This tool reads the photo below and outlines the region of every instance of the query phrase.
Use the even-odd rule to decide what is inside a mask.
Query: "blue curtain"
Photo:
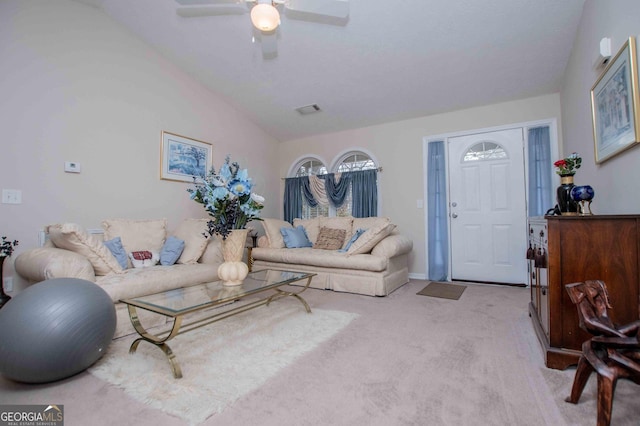
[[[528,152],[529,186],[528,190],[529,198],[529,216],[542,216],[549,208],[553,207],[553,192],[551,180],[551,173],[552,163],[550,155],[550,133],[548,125],[542,127],[530,128],[528,131]]]
[[[377,170],[366,170],[364,171],[348,172],[342,173],[340,181],[336,184],[334,174],[321,175],[317,177],[324,179],[328,198],[335,207],[339,207],[343,204],[350,186],[352,190],[352,216],[357,217],[366,217],[377,216],[377,205],[378,201],[377,190]],[[294,219],[302,216],[303,201],[307,202],[311,207],[315,207],[319,204],[312,195],[308,176],[285,178],[284,202],[284,219],[292,224]]]
[[[303,176],[298,178],[301,186],[303,196],[306,201],[309,205],[309,206],[313,208],[317,206],[318,204],[317,200],[314,197],[312,193],[310,188],[310,184],[308,176]],[[296,217],[301,217],[301,210],[300,215]]]
[[[335,174],[333,173],[317,176],[320,178],[324,179],[327,196],[333,206],[337,208],[341,206],[344,202],[351,183],[351,173],[342,173],[341,178],[337,184],[335,180]]]
[[[294,218],[300,218],[302,214],[303,197],[311,207],[317,206],[317,202],[311,193],[310,189],[308,176],[289,178],[285,179],[284,202],[284,220],[293,223]]]
[[[434,281],[447,281],[449,266],[449,246],[447,229],[448,223],[447,213],[446,182],[445,150],[444,141],[436,141],[428,143],[427,185],[428,219],[428,267],[429,271],[428,278]]]
[[[377,216],[378,195],[377,194],[377,169],[352,172],[350,173],[351,177],[352,193],[352,217],[373,217]]]

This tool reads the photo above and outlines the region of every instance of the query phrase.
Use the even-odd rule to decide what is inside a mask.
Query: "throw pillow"
[[[207,247],[208,242],[207,223],[210,219],[186,219],[179,225],[173,233],[173,236],[184,241],[184,248],[176,263],[183,264],[195,264],[202,255]]]
[[[366,229],[365,229],[359,228],[361,229],[357,229],[351,238],[347,243],[344,248],[343,248],[338,251],[343,252],[347,252],[352,245],[362,234],[366,232]]]
[[[281,228],[294,228],[289,222],[283,220],[268,218],[264,218],[261,222],[265,231],[266,236],[269,241],[269,247],[274,248],[285,248],[284,240],[281,232]]]
[[[369,253],[380,241],[390,234],[396,226],[390,223],[386,224],[382,223],[377,226],[369,229],[353,243],[347,252],[348,255]]]
[[[128,259],[127,254],[122,244],[120,236],[107,241],[104,241],[104,245],[108,248],[123,269],[127,269],[128,265]]]
[[[167,237],[167,239],[161,251],[159,256],[161,265],[167,266],[175,264],[181,256],[185,247],[185,241],[178,238],[174,236]]]
[[[353,220],[353,229],[371,229],[380,226],[389,224],[391,221],[389,217],[379,217],[375,217],[355,218]]]
[[[303,226],[299,226],[295,228],[289,228],[285,227],[281,228],[281,231],[286,248],[293,248],[312,247],[313,245],[309,239]]]
[[[351,236],[353,232],[352,222],[354,217],[348,216],[346,217],[320,217],[320,228],[325,227],[335,229],[341,229],[345,230],[345,241],[343,241],[343,245],[347,243],[346,236]]]
[[[332,250],[336,250],[341,249],[343,245],[345,240],[346,232],[344,229],[338,229],[323,227],[321,227],[316,244],[312,247],[316,249]]]
[[[92,265],[96,275],[101,276],[114,272],[121,273],[124,271],[116,259],[98,236],[89,233],[78,224],[70,223],[60,224],[50,225],[46,227],[45,232],[48,233],[50,241],[57,247],[77,253],[86,257]]]
[[[159,256],[159,252],[153,252],[146,250],[141,251],[134,251],[129,254],[132,264],[134,268],[141,268],[153,266],[158,263]]]
[[[305,219],[295,218],[293,222],[293,227],[303,226],[307,235],[307,236],[312,243],[316,243],[320,228],[320,217],[309,219]]]

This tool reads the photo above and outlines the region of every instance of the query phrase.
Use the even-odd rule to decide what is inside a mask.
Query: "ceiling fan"
[[[276,31],[280,23],[280,13],[278,9],[284,10],[286,18],[325,24],[345,26],[349,17],[349,5],[348,0],[175,0],[180,6],[176,10],[177,15],[186,18],[227,15],[239,15],[249,12],[254,29],[253,41],[259,40],[262,47],[263,59],[274,59],[277,55]]]
[[[349,5],[348,0],[174,0],[181,5],[175,10],[178,15],[186,18],[197,17],[242,14],[250,12],[252,22],[259,31],[266,32],[274,31],[280,23],[280,14],[278,9],[282,9],[287,18],[337,25],[346,25],[349,15]]]

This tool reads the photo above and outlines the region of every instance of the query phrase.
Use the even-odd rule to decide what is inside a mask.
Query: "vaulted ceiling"
[[[259,33],[254,31],[248,14],[187,18],[176,15],[179,4],[174,0],[78,0],[96,6],[214,91],[280,141],[428,115],[488,104],[558,92],[582,11],[584,0],[349,0],[350,14],[347,22],[337,25],[311,20],[289,19],[285,13],[276,34],[277,55],[264,55]],[[321,112],[301,116],[295,108],[318,103]]]

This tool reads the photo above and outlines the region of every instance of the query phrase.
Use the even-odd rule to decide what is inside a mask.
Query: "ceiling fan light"
[[[256,28],[261,31],[272,31],[277,28],[280,22],[280,16],[278,11],[273,5],[261,3],[253,7],[251,11],[251,21]]]

